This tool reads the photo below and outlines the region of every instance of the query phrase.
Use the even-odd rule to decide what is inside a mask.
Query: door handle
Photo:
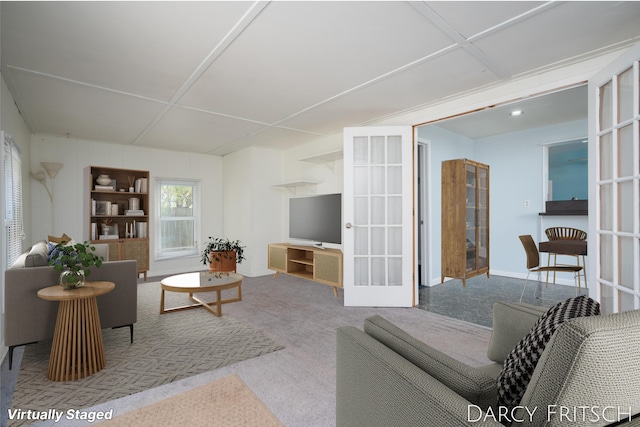
[[[345,228],[350,229],[352,228],[352,224],[348,222],[345,224]]]

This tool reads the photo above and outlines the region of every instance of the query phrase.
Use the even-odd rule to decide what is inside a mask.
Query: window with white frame
[[[197,242],[196,238],[197,234],[199,211],[199,182],[194,181],[159,178],[156,185],[158,219],[157,223],[156,244],[156,259],[163,259],[196,255],[198,254]]]
[[[6,230],[6,257],[5,261],[7,266],[13,264],[21,254],[22,250],[22,240],[24,239],[22,203],[22,183],[21,160],[20,151],[10,135],[4,133],[3,142],[3,166],[5,187],[4,190],[4,222]]]

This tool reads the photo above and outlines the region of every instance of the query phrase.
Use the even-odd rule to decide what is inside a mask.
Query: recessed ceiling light
[[[521,110],[514,110],[509,113],[509,115],[513,117],[521,115],[525,113]]]

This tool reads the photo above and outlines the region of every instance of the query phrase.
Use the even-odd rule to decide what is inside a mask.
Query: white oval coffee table
[[[161,280],[161,291],[160,314],[200,307],[204,307],[218,317],[222,315],[222,304],[240,301],[242,300],[241,286],[243,277],[237,273],[229,272],[217,273],[219,272],[197,272],[195,273],[188,273],[171,276]],[[188,293],[190,298],[195,304],[165,309],[165,291],[173,292]],[[217,297],[215,301],[209,302],[204,301],[193,293],[205,293],[207,292],[215,292]],[[237,288],[237,297],[229,299],[223,300],[221,293],[223,290]]]

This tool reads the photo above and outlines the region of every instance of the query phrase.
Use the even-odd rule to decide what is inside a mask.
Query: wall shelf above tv
[[[315,185],[322,183],[317,181],[299,180],[295,180],[297,181],[292,181],[274,185],[271,187],[281,188],[285,188],[289,189],[292,193],[296,194],[297,189],[300,187],[317,186]]]
[[[326,164],[333,172],[334,168],[335,161],[343,159],[343,150],[339,150],[316,155],[300,159],[300,161],[311,163],[322,164]]]

